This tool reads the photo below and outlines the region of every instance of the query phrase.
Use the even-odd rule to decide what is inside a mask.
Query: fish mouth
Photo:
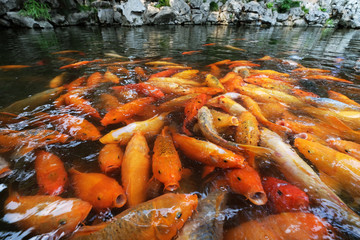
[[[260,192],[255,192],[250,194],[249,197],[249,199],[253,204],[258,205],[262,205],[266,204],[267,200],[267,198],[265,192],[262,192],[258,191]]]
[[[125,194],[121,194],[117,196],[115,200],[115,207],[120,208],[125,205],[125,204],[127,201],[126,195]]]
[[[167,184],[164,188],[164,190],[172,192],[179,188],[179,183],[169,183],[171,184]]]

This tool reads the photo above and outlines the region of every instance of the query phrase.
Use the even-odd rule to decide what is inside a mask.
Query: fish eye
[[[61,219],[59,222],[60,225],[64,225],[68,222],[64,219]]]
[[[179,219],[181,218],[182,214],[181,212],[177,212],[176,214],[176,218]]]

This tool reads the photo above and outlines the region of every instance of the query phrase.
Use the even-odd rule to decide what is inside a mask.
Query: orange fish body
[[[116,84],[118,84],[120,82],[120,78],[115,74],[109,71],[106,71],[104,74],[103,78],[103,82],[110,82]]]
[[[2,65],[4,66],[0,66],[1,71],[2,70],[6,70],[4,71],[9,70],[14,70],[18,69],[27,68],[31,66],[29,65]]]
[[[359,160],[360,162],[360,144],[350,141],[340,140],[334,139],[331,139],[327,140],[327,142],[331,147],[345,154],[347,154]]]
[[[114,96],[114,95],[106,93],[104,93],[100,95],[98,100],[97,103],[97,108],[104,111],[109,112],[109,111],[118,107],[123,104]]]
[[[236,154],[226,149],[220,147],[212,143],[207,141],[203,141],[192,138],[182,134],[174,133],[173,135],[173,139],[175,143],[185,155],[191,159],[204,163],[204,164],[221,168],[238,168],[243,166],[244,157]]]
[[[58,195],[62,193],[65,189],[67,182],[68,178],[67,173],[62,162],[59,157],[51,153],[44,151],[38,151],[36,154],[35,167],[37,182],[39,186],[41,194]]]
[[[130,140],[136,131],[142,132],[146,137],[154,136],[160,132],[165,123],[165,119],[168,113],[163,113],[153,117],[149,119],[144,121],[134,122],[126,126],[112,131],[107,134],[101,138],[100,137],[100,142],[104,144],[113,143],[118,143],[121,145],[126,145]]]
[[[100,167],[100,168],[104,174],[115,171],[120,169],[123,157],[123,151],[118,144],[106,144],[100,151],[98,159]]]
[[[244,195],[248,199],[254,204],[259,205],[264,205],[267,201],[267,197],[262,185],[260,177],[257,171],[248,165],[246,163],[243,168],[229,170],[226,174],[227,179],[231,189],[236,193]]]
[[[271,239],[275,240],[286,239],[298,240],[311,239],[336,239],[330,225],[323,220],[310,213],[296,212],[287,212],[268,216],[260,219],[247,222],[226,232],[224,236],[224,240],[243,239]]]
[[[133,117],[133,116],[142,111],[151,103],[154,101],[154,98],[148,97],[144,98],[141,98],[128,103],[122,105],[116,108],[111,110],[105,115],[101,121],[102,126],[106,126],[108,125],[122,122],[129,118]]]
[[[342,102],[346,104],[351,105],[358,107],[360,107],[360,104],[352,100],[346,96],[340,93],[333,91],[329,90],[328,93],[329,98],[335,100]]]
[[[206,104],[206,102],[209,98],[206,94],[202,93],[203,94],[198,95],[191,99],[186,103],[184,111],[185,115],[185,119],[183,125],[183,131],[188,135],[192,135],[188,129],[187,130],[187,125],[196,117],[199,109]]]
[[[126,240],[130,239],[135,240],[153,239],[166,240],[171,240],[182,227],[195,210],[198,203],[197,195],[168,193],[135,206],[126,210],[114,217],[113,221],[98,227],[96,226],[86,226],[80,229],[79,233],[76,233],[72,240],[79,240],[84,239],[88,240],[107,239],[110,237],[115,240]]]
[[[97,119],[101,119],[100,115],[96,109],[92,107],[90,102],[86,100],[81,97],[76,93],[74,94],[70,94],[65,97],[65,104],[70,106],[76,109],[76,110],[80,110],[82,113],[87,114]]]
[[[102,136],[101,135],[98,129],[91,123],[85,119],[80,117],[75,116],[68,114],[61,114],[59,115],[48,115],[47,118],[51,120],[57,130],[61,132],[64,132],[75,138],[75,139],[85,141],[89,140],[94,141],[100,138]]]
[[[353,196],[360,196],[360,161],[350,156],[337,151],[333,149],[316,142],[309,141],[299,138],[295,138],[294,144],[302,154],[314,164],[317,168],[336,180],[342,185],[345,190]]]
[[[176,190],[179,186],[179,182],[181,178],[182,172],[182,167],[180,159],[178,154],[175,148],[172,138],[169,133],[166,132],[166,128],[164,128],[161,134],[157,136],[154,145],[154,150],[153,148],[154,153],[152,159],[152,168],[154,177],[164,184],[164,189],[170,191]]]
[[[76,229],[77,225],[85,219],[92,207],[90,203],[80,200],[81,199],[69,198],[65,199],[57,196],[42,195],[28,196],[20,196],[17,194],[11,194],[5,202],[4,212],[5,214],[2,220],[9,223],[14,223],[23,230],[33,229],[31,230],[37,234],[50,233],[50,232],[59,237],[71,233]]]
[[[192,51],[182,52],[182,55],[190,55],[195,53],[199,53],[203,51],[200,50],[194,50]]]
[[[309,205],[309,199],[306,193],[297,187],[285,181],[272,177],[268,177],[263,180],[263,186],[267,194],[269,201],[269,203],[276,213],[286,212],[293,211],[299,211],[308,209]]]
[[[126,202],[126,197],[123,189],[116,180],[105,175],[100,173],[82,173],[72,168],[70,169],[71,177],[71,183],[75,192],[76,196],[85,201],[89,202],[93,207],[97,209],[114,208],[119,208],[123,206]]]
[[[254,115],[247,111],[245,111],[238,116],[239,124],[237,127],[236,131],[235,140],[237,143],[257,146],[260,139],[260,133],[258,123]]]
[[[134,90],[139,93],[143,94],[146,96],[152,97],[158,99],[162,98],[164,97],[164,93],[159,89],[148,84],[144,83],[139,83],[135,84],[130,84],[123,86],[116,86],[111,89],[114,89],[116,91],[130,90]]]
[[[146,190],[147,184],[150,178],[151,164],[151,160],[149,154],[149,149],[145,136],[140,132],[136,132],[127,145],[124,155],[121,170],[122,183],[124,187],[127,196],[129,208],[146,201]]]
[[[102,82],[103,82],[103,74],[102,74],[99,72],[95,72],[91,74],[88,78],[86,82],[87,87],[93,87],[97,85]]]

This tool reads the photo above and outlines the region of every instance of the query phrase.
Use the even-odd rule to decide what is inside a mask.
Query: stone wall
[[[39,20],[21,15],[19,11],[23,8],[24,0],[0,0],[0,26],[5,27],[48,28],[76,25],[112,25],[133,26],[167,24],[216,24],[237,25],[241,24],[258,25],[289,26],[345,27],[350,28],[360,28],[360,0],[305,0],[301,2],[299,7],[293,7],[286,11],[279,13],[280,0],[251,1],[245,0],[186,0],[169,0],[170,6],[157,7],[158,2],[141,0],[128,0],[124,1],[116,0],[107,1],[97,0],[93,2],[86,0],[43,0],[50,8],[51,20]]]

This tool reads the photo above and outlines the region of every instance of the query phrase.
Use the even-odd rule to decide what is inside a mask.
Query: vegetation
[[[38,2],[39,1],[33,0],[28,0],[24,2],[24,7],[21,11],[20,9],[20,14],[24,16],[28,16],[33,18],[36,20],[49,20],[51,19],[49,11],[50,11],[50,9],[47,4]]]
[[[327,19],[326,23],[325,24],[326,27],[334,27],[335,26],[334,21],[333,19]]]
[[[159,3],[154,6],[158,8],[165,6],[170,6],[170,1],[168,0],[159,0]]]
[[[291,8],[296,7],[300,7],[300,1],[286,0],[281,0],[276,3],[277,9],[279,13],[284,13],[289,11],[290,9]]]
[[[219,9],[218,4],[215,2],[211,2],[210,5],[210,11],[218,11]]]
[[[268,2],[266,5],[268,9],[273,9],[274,5],[274,3],[272,2]]]
[[[307,14],[309,13],[309,9],[304,6],[301,7],[301,8],[304,13]]]
[[[320,7],[320,11],[325,12],[328,10],[325,8]]]

